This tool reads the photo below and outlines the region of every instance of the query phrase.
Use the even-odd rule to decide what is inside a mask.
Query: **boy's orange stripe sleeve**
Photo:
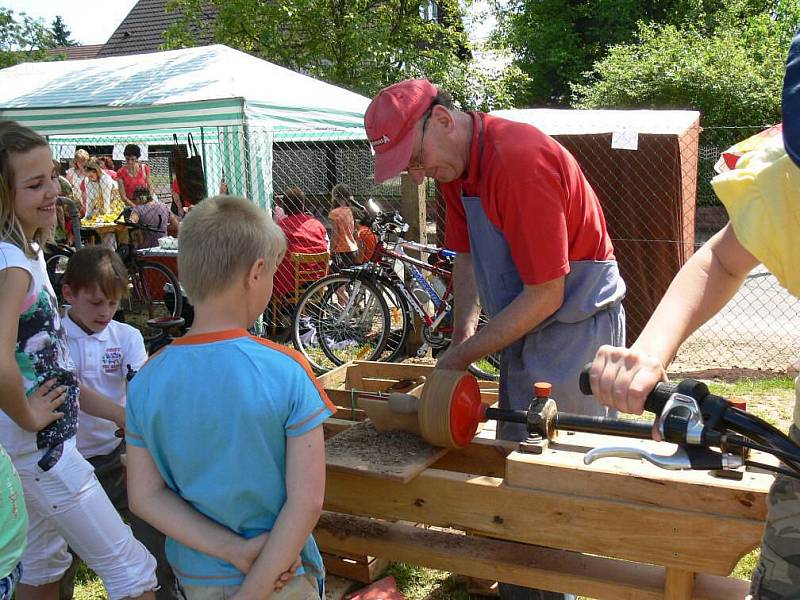
[[[265,339],[249,335],[250,339],[284,354],[288,356],[297,362],[303,367],[315,386],[328,409],[334,414],[337,412],[337,407],[332,403],[323,389],[306,359],[297,351]]]

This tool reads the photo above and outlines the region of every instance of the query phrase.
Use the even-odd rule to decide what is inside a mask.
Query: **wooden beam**
[[[431,468],[492,477],[504,478],[506,471],[506,456],[517,448],[519,443],[475,438],[471,444],[465,448],[453,449],[432,465]]]
[[[349,363],[345,363],[317,377],[320,384],[326,391],[329,389],[337,389],[343,387],[345,382],[348,371],[353,365]]]
[[[594,447],[622,445],[640,447],[651,452],[664,454],[674,451],[674,446],[647,440],[624,439],[587,434],[577,434],[573,436],[561,436],[540,455],[513,452],[508,458],[505,480],[506,484],[560,493],[585,495],[589,490],[591,496],[630,502],[637,502],[669,508],[757,520],[766,520],[766,496],[774,478],[770,475],[746,473],[742,481],[718,478],[705,471],[672,471],[664,470],[644,461],[619,458],[606,458],[585,466],[583,461],[584,453]]]
[[[436,368],[432,365],[424,365],[408,363],[390,363],[371,361],[355,361],[354,365],[362,367],[363,376],[374,378],[383,378],[397,380],[415,378],[421,375],[427,375]]]
[[[482,535],[563,549],[720,575],[728,575],[739,559],[758,544],[763,530],[763,522],[755,520],[708,515],[647,505],[505,486],[502,479],[428,469],[406,484],[327,470],[325,506],[327,510],[386,519],[395,519],[478,532]],[[624,487],[626,478],[620,477],[620,485]]]
[[[456,532],[417,528],[408,524],[388,522],[324,512],[314,533],[316,540],[330,552],[362,553],[475,577],[491,579],[524,586],[578,594],[601,600],[663,600],[665,569],[657,566],[643,565],[501,540],[466,536]],[[748,582],[701,574],[692,600],[728,600],[745,597]]]
[[[695,572],[668,567],[666,569],[664,588],[664,600],[691,600],[696,576]]]

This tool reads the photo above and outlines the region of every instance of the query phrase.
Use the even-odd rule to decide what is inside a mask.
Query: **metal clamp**
[[[666,420],[673,411],[677,411],[678,416],[686,417],[687,423],[685,438],[686,443],[693,445],[701,445],[704,428],[704,421],[698,404],[695,398],[690,396],[678,393],[673,393],[665,404],[657,420],[658,426],[658,430],[662,438],[665,439],[664,424]]]

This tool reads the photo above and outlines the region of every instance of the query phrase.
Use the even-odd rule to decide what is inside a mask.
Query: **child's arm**
[[[279,514],[268,540],[252,567],[236,596],[236,600],[248,600],[252,598],[264,598],[264,590],[271,590],[281,574],[289,569],[302,549],[318,520],[324,500],[325,472],[324,440],[322,427],[318,426],[303,435],[287,438],[286,461],[286,477],[287,499]]]
[[[166,485],[147,449],[129,443],[127,447],[127,486],[129,505],[132,512],[178,542],[204,553],[229,562],[243,573],[248,572],[268,537],[268,533],[247,540],[199,513]]]
[[[126,419],[125,408],[119,405],[106,396],[87,387],[81,381],[80,394],[80,406],[83,411],[90,415],[112,421],[121,429],[125,428]]]
[[[22,304],[30,284],[30,274],[19,268],[9,268],[0,271],[3,292],[0,296],[0,408],[23,429],[34,432],[39,431],[64,415],[60,412],[53,412],[63,403],[66,390],[64,386],[52,387],[55,382],[51,380],[44,383],[27,399],[22,378],[15,356],[19,321],[19,308]]]

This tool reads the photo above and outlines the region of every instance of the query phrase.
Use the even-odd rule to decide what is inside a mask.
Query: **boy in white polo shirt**
[[[126,403],[127,375],[130,369],[137,372],[148,358],[141,333],[132,326],[112,320],[121,299],[127,294],[128,280],[126,269],[118,254],[100,245],[84,247],[71,257],[62,280],[63,295],[70,308],[63,322],[69,346],[81,385],[104,395],[123,407]],[[115,507],[131,526],[135,537],[151,552],[157,561],[156,573],[160,588],[156,592],[157,600],[176,600],[180,598],[179,585],[165,556],[165,536],[129,511],[122,459],[126,444],[116,434],[118,428],[114,422],[89,415],[80,411],[77,438],[78,451],[95,467],[95,474]],[[72,588],[69,575],[62,585],[62,591]]]

